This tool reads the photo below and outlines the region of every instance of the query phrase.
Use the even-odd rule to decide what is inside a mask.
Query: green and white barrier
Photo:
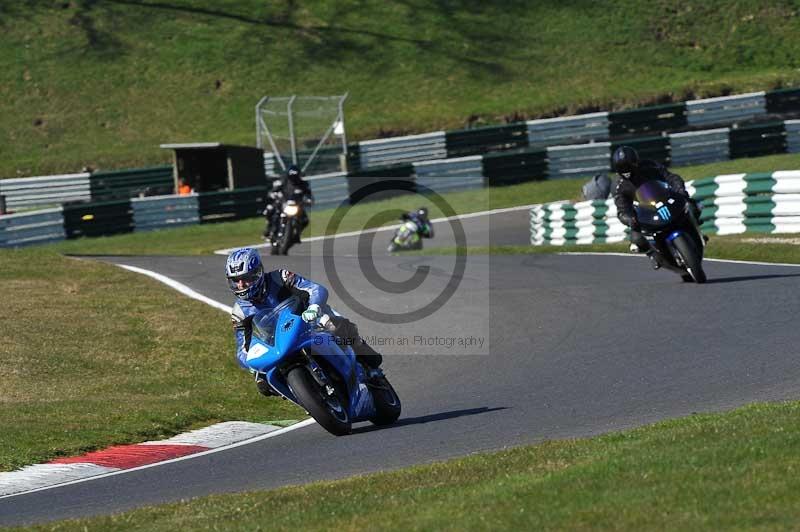
[[[687,183],[687,191],[695,198],[703,202],[704,207],[701,219],[704,231],[721,235],[750,232],[763,233],[791,233],[800,232],[800,171],[780,171],[771,173],[737,174],[716,176]],[[539,245],[592,244],[624,241],[627,235],[627,229],[617,218],[617,212],[612,199],[580,202],[557,202],[534,206],[531,210],[531,244]]]

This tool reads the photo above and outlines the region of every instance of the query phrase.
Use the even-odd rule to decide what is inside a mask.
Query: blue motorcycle
[[[657,259],[662,266],[681,275],[685,282],[705,283],[707,278],[702,265],[705,243],[699,224],[686,198],[670,189],[667,183],[654,180],[643,184],[637,189],[633,206],[641,231],[657,254]]]
[[[365,369],[357,360],[351,346],[344,340],[335,336],[325,324],[330,324],[329,316],[323,316],[315,323],[306,323],[301,317],[304,306],[298,297],[292,296],[271,310],[256,314],[253,319],[253,333],[246,359],[247,366],[263,376],[277,394],[301,406],[325,429],[337,436],[350,434],[353,422],[369,421],[377,425],[387,425],[395,422],[401,414],[401,401],[386,377],[368,381]]]

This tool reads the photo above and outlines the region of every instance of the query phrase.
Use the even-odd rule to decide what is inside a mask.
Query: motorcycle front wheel
[[[350,434],[352,426],[346,407],[346,402],[338,390],[334,388],[334,393],[329,394],[325,388],[321,387],[311,375],[305,366],[297,366],[288,372],[286,379],[291,390],[302,407],[324,428],[333,435],[340,436]]]
[[[673,244],[683,260],[687,272],[696,283],[701,284],[706,282],[707,278],[702,266],[702,261],[701,256],[693,242],[684,234],[674,239]],[[684,276],[685,282],[687,280]]]
[[[278,241],[278,255],[287,255],[288,251],[291,246],[293,242],[293,220],[290,218],[282,228],[283,232]]]
[[[387,379],[383,378],[381,385],[370,385],[370,392],[371,392],[376,413],[370,420],[374,425],[388,425],[394,423],[400,416],[402,407],[400,399],[392,386]]]

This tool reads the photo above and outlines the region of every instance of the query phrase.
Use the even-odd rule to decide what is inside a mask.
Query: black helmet
[[[417,212],[418,215],[424,218],[427,218],[428,212],[427,208],[425,207],[420,207]]]
[[[287,168],[287,176],[291,179],[299,178],[303,175],[300,169],[297,165],[292,165]]]
[[[619,146],[614,152],[612,156],[612,168],[622,177],[629,178],[632,172],[638,167],[639,161],[639,156],[635,149],[629,146]]]

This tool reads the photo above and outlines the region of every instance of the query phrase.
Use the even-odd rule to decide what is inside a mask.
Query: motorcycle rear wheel
[[[328,395],[325,389],[320,386],[304,366],[297,366],[288,372],[286,379],[291,390],[299,402],[318,423],[330,433],[339,436],[350,434],[352,426],[346,407],[346,402],[337,389],[332,395]]]
[[[369,420],[376,425],[388,425],[393,423],[399,418],[402,409],[401,400],[388,380],[384,377],[380,386],[370,386],[370,390],[376,411],[376,414]]]

